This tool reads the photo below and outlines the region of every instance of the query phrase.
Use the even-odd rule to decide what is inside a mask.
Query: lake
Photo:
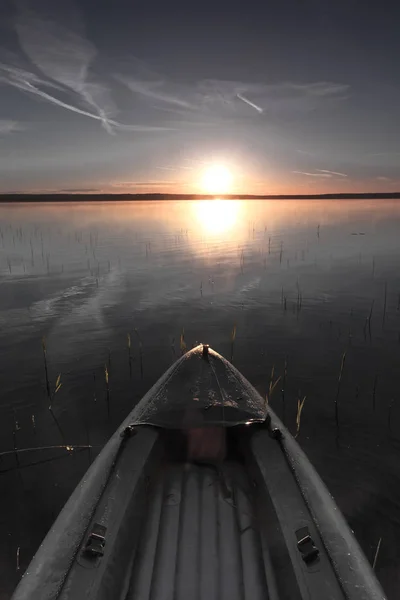
[[[387,200],[361,201],[301,200],[251,201],[189,201],[0,205],[0,424],[1,480],[0,599],[8,598],[58,512],[105,441],[142,395],[183,351],[202,341],[231,359],[263,396],[276,383],[268,402],[295,434],[298,402],[304,400],[298,439],[333,494],[371,562],[381,539],[375,570],[390,599],[398,598],[400,587],[400,466],[400,202]],[[94,446],[70,451],[54,446]],[[45,448],[16,454],[15,448]],[[48,373],[46,383],[44,349]]]

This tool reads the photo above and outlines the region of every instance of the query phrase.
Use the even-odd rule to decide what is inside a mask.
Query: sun
[[[205,193],[212,194],[224,194],[229,193],[232,183],[232,175],[228,168],[222,165],[214,164],[205,171],[202,178],[202,187]]]

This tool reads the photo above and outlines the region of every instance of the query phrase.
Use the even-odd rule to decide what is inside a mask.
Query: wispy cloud
[[[387,182],[391,181],[391,178],[384,176],[379,176],[375,178],[378,180],[383,181],[387,181]]]
[[[345,173],[334,171],[326,169],[315,169],[314,172],[295,170],[297,171],[292,171],[293,173],[316,178],[333,178],[337,181],[342,180],[348,177]]]
[[[111,187],[122,188],[132,187],[136,187],[153,186],[151,187],[164,186],[175,185],[179,182],[175,181],[171,181],[167,180],[163,181],[157,180],[151,181],[128,181],[113,183]]]
[[[386,157],[395,156],[400,156],[400,152],[381,152],[377,153],[367,153],[367,156],[371,156],[375,157],[380,156]]]
[[[199,81],[190,85],[171,81],[150,69],[141,61],[133,60],[131,64],[125,67],[127,72],[115,74],[115,78],[132,92],[137,99],[154,100],[153,108],[178,115],[181,119],[184,115],[195,121],[199,114],[209,117],[214,116],[220,117],[227,116],[233,117],[248,116],[244,111],[244,105],[250,106],[260,115],[264,113],[271,117],[275,114],[313,110],[319,105],[344,98],[349,89],[348,85],[330,82],[315,82],[302,84],[287,82],[273,84],[209,79]]]
[[[345,93],[349,90],[349,86],[347,84],[343,84],[330,82],[319,82],[299,84],[299,83],[286,82],[280,85],[287,89],[307,94],[313,96],[323,97],[341,94]]]
[[[157,166],[156,168],[160,170],[169,171],[188,170],[193,170],[193,167],[189,166],[179,165],[175,167],[169,166]]]
[[[315,156],[315,153],[310,152],[302,149],[295,149],[295,151],[301,154],[303,154],[309,156]]]
[[[67,189],[60,189],[56,191],[59,193],[98,193],[102,191],[100,188],[69,188]]]
[[[112,134],[117,129],[126,131],[149,132],[154,132],[172,129],[171,127],[165,127],[141,125],[127,124],[121,123],[106,116],[104,112],[100,114],[86,110],[60,99],[41,88],[45,86],[54,87],[52,83],[38,77],[34,74],[19,68],[15,68],[7,65],[0,64],[0,83],[6,83],[22,91],[27,92],[58,106],[81,115],[100,121],[107,132]]]
[[[18,122],[14,120],[0,119],[0,135],[6,135],[16,131],[20,131],[23,130],[23,126]]]
[[[347,174],[339,172],[323,169],[315,169],[319,172],[337,176],[346,178],[347,176]]]
[[[42,0],[39,4],[34,0],[16,0],[17,10],[15,26],[20,46],[31,63],[42,75],[37,75],[32,68],[22,68],[0,62],[0,83],[4,83],[62,108],[92,119],[99,121],[105,130],[111,134],[117,130],[150,132],[164,130],[172,128],[120,123],[115,117],[117,110],[111,98],[108,88],[93,78],[93,64],[97,56],[97,50],[90,41],[86,39],[82,20],[78,8],[73,5],[72,1],[67,3],[56,3],[51,0]]]
[[[100,84],[89,79],[89,71],[97,53],[92,43],[85,38],[83,23],[78,9],[69,1],[67,7],[60,7],[58,3],[48,0],[42,0],[39,5],[36,0],[17,0],[18,11],[16,21],[16,30],[20,45],[28,58],[49,80],[61,85],[66,90],[70,90],[86,108],[82,109],[65,102],[61,101],[36,87],[31,83],[27,90],[40,96],[45,99],[62,107],[92,118],[96,118],[109,133],[113,133],[113,125],[108,118],[115,110],[108,96],[108,90]]]
[[[294,170],[296,171],[292,171],[292,173],[297,174],[314,177],[325,178],[332,178],[332,174],[328,173],[314,173],[308,172],[298,171]]]
[[[116,78],[123,83],[133,92],[151,99],[185,109],[196,109],[197,107],[187,100],[168,92],[164,91],[164,81],[141,81],[132,77],[117,75]]]

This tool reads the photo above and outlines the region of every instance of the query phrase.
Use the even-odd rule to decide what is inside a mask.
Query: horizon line
[[[71,202],[84,201],[103,201],[118,198],[132,201],[149,200],[239,200],[254,199],[267,200],[282,199],[282,200],[311,199],[400,199],[400,191],[396,192],[351,192],[308,194],[178,194],[157,192],[139,193],[115,193],[111,192],[87,193],[45,192],[47,193],[33,192],[20,192],[0,193],[0,203],[5,203],[14,201],[21,202],[30,202],[34,201],[41,202],[56,202],[67,201]]]

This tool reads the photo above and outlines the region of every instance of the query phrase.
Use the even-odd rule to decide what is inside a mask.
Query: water
[[[330,488],[371,562],[382,537],[376,571],[390,598],[398,597],[400,580],[397,562],[400,551],[400,486],[398,465],[400,414],[400,204],[394,201],[312,201],[229,201],[19,205],[0,205],[0,451],[67,444],[94,445],[92,451],[53,449],[19,454],[19,465],[13,452],[1,458],[1,483],[0,598],[8,598],[56,515],[103,443],[133,405],[181,352],[182,339],[188,348],[203,340],[230,359],[232,329],[237,326],[232,361],[264,396],[272,379],[282,377],[286,360],[287,370],[284,395],[280,379],[269,402],[293,433],[296,429],[297,402],[306,396],[298,439]],[[45,337],[51,400],[47,396],[41,338]],[[344,352],[346,352],[339,390],[338,377]],[[109,403],[106,392],[105,369],[109,375]],[[337,398],[339,429],[335,422],[335,399]],[[59,373],[61,388],[54,393]]]

